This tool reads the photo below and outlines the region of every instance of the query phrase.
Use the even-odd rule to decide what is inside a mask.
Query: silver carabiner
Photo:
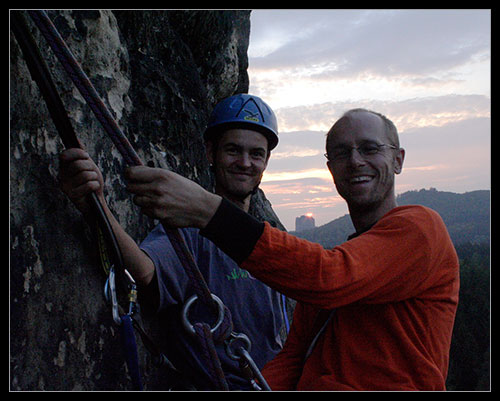
[[[231,347],[235,341],[241,340],[244,343],[239,346],[249,352],[251,348],[251,343],[248,337],[243,333],[239,333],[231,332],[230,336],[225,342],[225,349],[226,353],[233,361],[239,361],[242,357],[235,352],[234,353]],[[240,349],[238,349],[240,352],[241,353]]]
[[[113,320],[117,325],[121,325],[121,318],[119,313],[117,297],[116,292],[115,274],[114,269],[114,265],[112,265],[110,269],[108,277],[105,284],[104,291],[105,298],[107,302],[111,304],[112,308],[112,314]]]
[[[245,364],[250,371],[253,377],[249,380],[254,389],[257,390],[272,391],[269,385],[261,373],[259,369],[253,360],[248,351],[248,350],[241,346],[238,351],[240,352],[241,356],[239,363],[241,368],[243,368]],[[259,384],[255,380],[256,378]]]
[[[182,309],[181,316],[181,320],[184,327],[187,332],[196,337],[196,332],[188,317],[189,309],[198,298],[199,297],[195,294],[187,300]],[[211,327],[211,333],[216,332],[222,324],[224,317],[224,305],[220,298],[213,294],[211,294],[212,298],[216,302],[218,310],[218,314],[216,323],[212,329]]]
[[[259,369],[253,360],[250,354],[251,342],[247,336],[243,333],[238,333],[232,332],[229,338],[225,342],[225,352],[231,359],[238,362],[242,373],[249,381],[253,389],[259,391],[263,390],[267,391],[271,391],[270,387],[262,375]],[[234,342],[238,341],[239,339],[241,344],[236,344],[234,352],[231,348]],[[256,378],[258,380],[257,384]]]

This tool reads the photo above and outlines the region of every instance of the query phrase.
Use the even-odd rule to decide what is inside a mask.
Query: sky
[[[396,195],[407,191],[433,188],[459,193],[490,188],[490,148],[491,126],[490,84],[491,44],[491,11],[484,9],[401,10],[327,9],[323,10],[252,10],[249,52],[249,93],[259,96],[272,107],[278,118],[280,143],[272,153],[261,186],[281,221],[289,231],[295,230],[295,218],[312,212],[318,227],[348,213],[345,201],[338,195],[326,165],[325,152],[325,135],[337,119],[347,110],[362,107],[384,114],[396,124],[406,155],[402,174],[396,176]]]

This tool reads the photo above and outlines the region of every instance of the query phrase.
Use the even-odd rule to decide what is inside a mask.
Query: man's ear
[[[398,151],[398,153],[395,158],[395,163],[394,170],[395,174],[399,174],[402,172],[405,155],[405,150],[402,148],[401,147]]]

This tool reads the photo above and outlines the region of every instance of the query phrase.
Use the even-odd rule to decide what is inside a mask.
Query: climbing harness
[[[317,342],[322,335],[326,329],[326,328],[333,318],[335,314],[336,310],[337,309],[326,310],[322,310],[321,309],[316,317],[316,321],[320,321],[321,317],[320,316],[324,313],[328,313],[328,314],[325,320],[317,331],[315,336],[314,337],[311,341],[309,346],[305,354],[304,358],[304,362],[308,359],[315,347]]]
[[[132,326],[139,332],[144,345],[151,353],[157,365],[166,367],[175,376],[181,379],[181,375],[166,357],[158,349],[147,335],[139,321],[139,307],[137,303],[137,290],[134,281],[123,265],[121,252],[110,224],[95,193],[88,197],[95,216],[98,243],[103,267],[108,276],[105,286],[105,297],[111,305],[113,321],[121,328],[123,345],[129,373],[135,390],[142,390],[142,385],[135,338]],[[218,389],[229,390],[214,344],[224,342],[229,350],[236,339],[241,339],[244,335],[233,332],[230,312],[220,299],[211,293],[202,275],[179,230],[163,227],[177,254],[189,278],[195,292],[194,296],[188,300],[183,310],[182,319],[190,334],[196,337],[202,346],[208,358],[212,380]],[[119,151],[128,165],[142,165],[141,161],[93,86],[44,10],[34,10],[27,12],[45,38],[62,65]],[[12,15],[12,28],[23,53],[32,77],[38,85],[63,142],[66,147],[81,147],[46,66],[20,12],[14,11]],[[237,360],[247,376],[254,389],[270,389],[249,354],[250,347],[239,346],[232,353],[232,359]],[[218,316],[215,328],[204,322],[190,323],[188,317],[190,306],[197,300],[201,301]],[[117,273],[127,285],[129,293],[129,310],[125,313],[118,304],[116,284]]]

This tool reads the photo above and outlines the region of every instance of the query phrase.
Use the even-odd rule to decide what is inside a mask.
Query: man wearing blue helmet
[[[95,191],[103,204],[122,251],[125,265],[139,286],[142,307],[158,314],[160,323],[164,330],[167,346],[166,355],[183,374],[192,387],[198,390],[215,390],[202,351],[196,340],[186,333],[181,323],[181,310],[187,300],[194,293],[187,276],[162,226],[158,225],[139,246],[123,229],[108,208],[104,200],[102,175],[87,153],[79,149],[68,149],[60,155],[60,178],[62,189],[79,209],[84,213],[89,209],[85,199],[89,192]],[[271,152],[278,142],[276,117],[269,106],[256,96],[239,94],[221,101],[213,111],[204,135],[208,159],[215,176],[215,192],[248,213],[251,197],[260,182]],[[280,295],[251,276],[211,242],[198,234],[199,229],[187,228],[181,232],[211,292],[220,298],[231,312],[234,332],[243,333],[251,340],[250,355],[259,368],[275,356],[282,346],[280,335],[284,321]],[[142,166],[127,171],[128,189],[135,194],[134,202],[141,206],[145,214],[154,214],[161,203],[164,170]],[[230,390],[251,390],[251,384],[243,375],[237,362],[229,358],[222,344],[217,346],[217,353]],[[191,314],[192,322],[205,321],[207,316],[199,315],[195,309]],[[166,388],[183,389],[168,381],[166,377]]]
[[[216,192],[237,204],[244,210],[248,212],[250,197],[259,185],[270,155],[270,151],[276,146],[278,142],[276,117],[270,107],[258,97],[245,94],[240,94],[225,99],[216,106],[211,116],[204,136],[207,147],[207,157],[216,176]],[[249,155],[244,155],[246,146]]]

